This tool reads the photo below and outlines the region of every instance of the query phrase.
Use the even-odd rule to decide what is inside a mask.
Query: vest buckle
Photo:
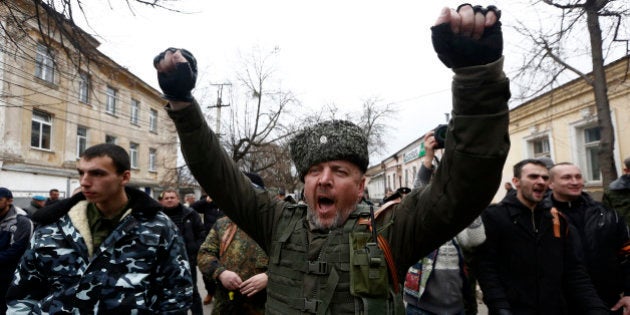
[[[304,298],[304,305],[302,309],[300,310],[305,311],[311,313],[317,313],[317,311],[320,301],[318,300],[311,300]]]
[[[309,261],[308,264],[308,273],[318,275],[323,275],[328,274],[328,271],[327,262],[323,261]]]

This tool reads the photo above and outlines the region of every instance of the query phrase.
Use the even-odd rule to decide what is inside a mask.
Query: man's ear
[[[121,174],[122,180],[122,185],[125,185],[129,183],[130,179],[130,170],[126,170]]]
[[[358,200],[361,200],[363,197],[365,189],[366,178],[365,175],[362,175],[359,183],[358,194]]]

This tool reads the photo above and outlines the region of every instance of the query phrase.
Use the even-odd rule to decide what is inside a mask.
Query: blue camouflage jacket
[[[173,223],[161,210],[161,205],[139,190],[127,188],[126,192],[129,199],[129,208],[117,226],[98,248],[93,248],[91,235],[86,213],[88,203],[81,193],[45,208],[34,215],[33,220],[40,223],[31,240],[31,248],[26,251],[19,264],[15,277],[7,294],[8,314],[51,314],[55,313],[74,314],[185,314],[192,303],[192,279],[184,244]]]

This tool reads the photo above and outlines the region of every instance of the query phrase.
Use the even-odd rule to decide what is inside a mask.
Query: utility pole
[[[217,97],[217,101],[216,105],[210,106],[208,106],[209,110],[211,108],[216,108],[217,110],[215,129],[215,133],[219,138],[221,134],[220,132],[221,118],[221,108],[229,106],[231,104],[223,104],[222,101],[222,95],[223,87],[231,85],[231,83],[219,83],[217,84],[212,84],[210,85],[217,86],[218,86]]]

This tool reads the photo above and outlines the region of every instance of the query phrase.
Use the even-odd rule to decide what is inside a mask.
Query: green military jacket
[[[420,190],[411,191],[391,212],[379,219],[387,226],[381,226],[381,232],[387,239],[391,247],[399,279],[403,279],[408,268],[431,251],[453,237],[475,219],[490,202],[499,187],[503,166],[510,147],[508,131],[509,115],[507,103],[510,96],[509,83],[502,70],[503,58],[492,64],[456,69],[452,86],[453,98],[453,110],[447,133],[444,156],[431,184]],[[266,192],[254,188],[221,146],[218,138],[209,128],[197,103],[180,110],[168,112],[176,126],[180,139],[183,154],[188,166],[200,184],[224,212],[269,254],[275,236],[283,231],[278,231],[281,218],[290,216],[293,207],[287,203],[276,200]],[[303,288],[294,288],[316,300],[338,300],[339,288],[329,297],[325,283],[318,286],[324,290],[307,290]],[[270,314],[279,313],[331,313],[330,304],[322,303],[327,308],[315,310],[304,308],[300,310],[287,304],[284,310],[266,311]],[[326,242],[307,243],[306,252],[320,252]],[[269,278],[270,283],[281,281],[283,275],[274,273],[270,265]],[[306,237],[315,237],[318,231],[305,230]]]

